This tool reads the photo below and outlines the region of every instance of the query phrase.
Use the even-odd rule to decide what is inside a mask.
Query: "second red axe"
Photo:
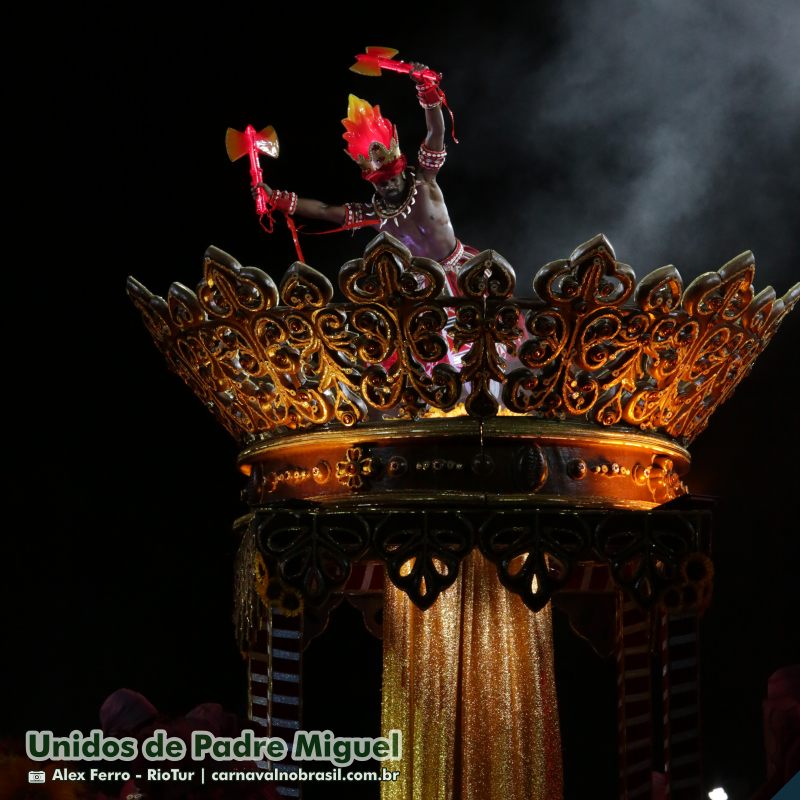
[[[252,125],[248,125],[243,133],[231,128],[227,129],[225,142],[227,153],[231,161],[235,161],[245,155],[249,155],[250,167],[251,187],[258,187],[256,197],[256,210],[260,217],[266,214],[268,209],[268,198],[263,188],[257,185],[263,181],[263,176],[258,155],[262,153],[273,158],[277,158],[279,153],[279,144],[277,134],[272,126],[268,126],[257,133]]]

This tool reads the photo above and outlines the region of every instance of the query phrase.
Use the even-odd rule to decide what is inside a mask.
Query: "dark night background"
[[[370,80],[346,69],[367,44],[388,45],[443,72],[459,136],[440,179],[458,236],[469,244],[497,249],[513,264],[523,291],[537,268],[602,231],[639,277],[664,264],[675,263],[686,282],[750,248],[757,255],[757,289],[771,283],[781,295],[799,276],[800,10],[792,1],[631,4],[613,0],[476,9],[385,5],[320,13],[301,6],[228,10],[178,25],[157,14],[105,17],[78,13],[49,20],[53,38],[31,47],[19,69],[44,64],[46,79],[11,90],[20,103],[19,121],[37,143],[18,162],[28,173],[18,196],[19,217],[6,235],[20,253],[6,277],[7,344],[12,377],[6,391],[9,485],[2,565],[4,590],[1,736],[20,737],[26,729],[90,730],[104,696],[121,685],[140,690],[164,711],[178,713],[209,700],[243,712],[246,676],[230,626],[234,519],[241,513],[235,444],[164,364],[124,293],[129,273],[162,296],[173,280],[193,286],[200,280],[203,251],[211,243],[279,279],[294,257],[287,231],[263,235],[252,209],[245,162],[229,163],[223,147],[225,128],[273,124],[281,137],[281,160],[262,164],[271,184],[332,202],[368,198],[368,189],[342,149],[341,126],[349,91],[376,103],[399,127],[401,146],[412,158],[425,127],[410,81],[396,74]],[[732,798],[748,796],[765,777],[760,708],[770,673],[797,660],[797,359],[800,312],[796,312],[692,448],[691,491],[720,498],[715,520],[716,597],[701,626],[706,783],[725,786]],[[372,735],[379,693],[379,644],[362,632],[356,615],[345,615],[307,653],[308,728],[337,724],[352,735]],[[576,641],[559,640],[566,763],[576,787],[595,772],[613,773],[613,690],[607,669]],[[370,238],[344,235],[303,239],[306,261],[330,276]],[[599,685],[612,693],[597,703],[585,699]]]

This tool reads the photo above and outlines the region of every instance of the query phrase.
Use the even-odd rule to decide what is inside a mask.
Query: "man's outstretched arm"
[[[301,198],[294,193],[277,190],[274,190],[263,182],[251,190],[254,195],[258,187],[263,188],[270,200],[279,210],[305,218],[326,221],[341,225],[345,224],[347,213],[347,205],[330,205],[315,199]]]

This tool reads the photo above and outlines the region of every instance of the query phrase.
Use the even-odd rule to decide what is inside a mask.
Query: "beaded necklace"
[[[390,219],[394,220],[395,226],[399,226],[399,218],[406,218],[415,202],[418,191],[413,170],[409,169],[410,174],[407,183],[407,187],[406,195],[402,203],[396,207],[388,205],[384,199],[376,193],[373,195],[372,202],[375,213],[381,221],[380,225],[381,229],[386,223]]]

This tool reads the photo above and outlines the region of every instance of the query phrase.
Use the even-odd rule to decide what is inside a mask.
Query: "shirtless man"
[[[445,267],[451,290],[455,294],[457,268],[478,252],[473,248],[464,246],[457,239],[436,177],[445,160],[445,127],[438,86],[424,80],[420,73],[427,68],[420,64],[413,64],[412,78],[416,83],[419,102],[425,110],[427,135],[419,150],[417,168],[408,167],[406,157],[400,152],[396,128],[380,114],[379,108],[350,94],[347,119],[343,120],[348,154],[361,168],[363,178],[372,184],[374,191],[371,203],[347,203],[343,205],[330,205],[314,199],[300,198],[293,193],[273,189],[261,182],[275,208],[306,218],[325,221],[350,229],[372,220],[405,244],[413,255],[433,259]]]

